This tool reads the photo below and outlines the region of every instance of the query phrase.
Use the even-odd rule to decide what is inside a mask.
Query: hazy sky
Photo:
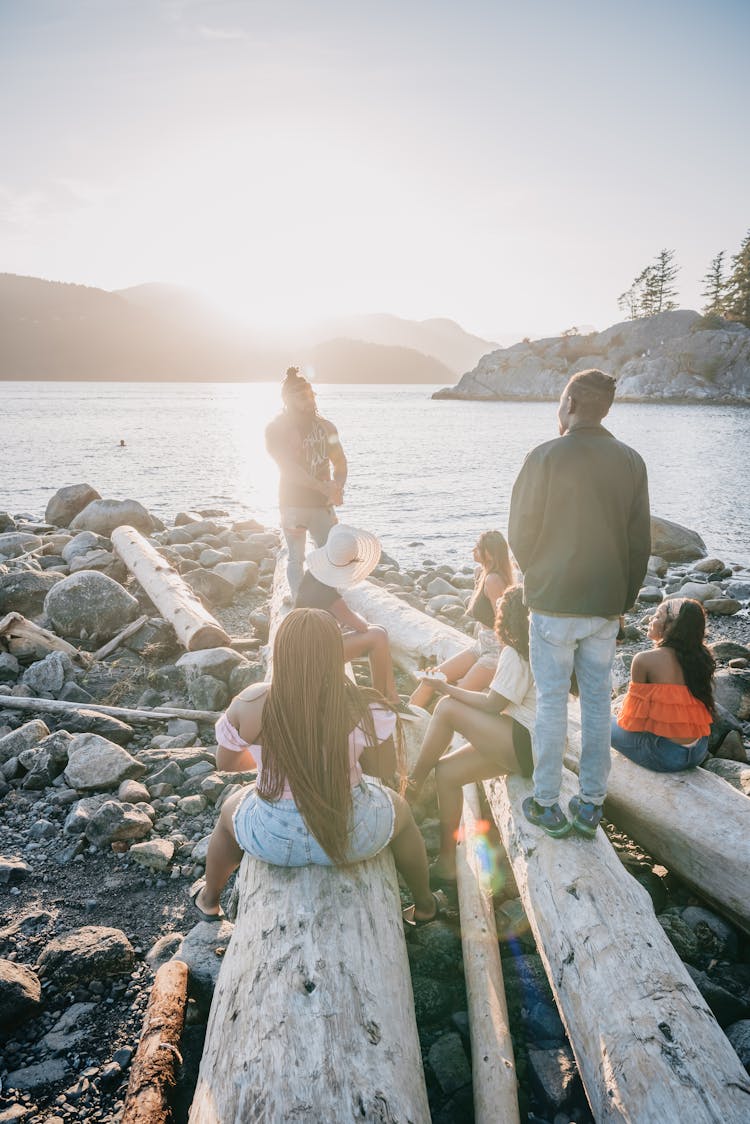
[[[450,316],[479,334],[557,331],[574,324],[604,327],[620,318],[615,299],[663,246],[677,250],[682,305],[700,305],[700,279],[717,250],[735,252],[750,223],[750,146],[747,141],[750,3],[653,0],[430,2],[286,0],[0,0],[0,270],[112,288],[159,280],[198,288],[250,321],[278,326],[330,314],[386,311],[409,317]]]

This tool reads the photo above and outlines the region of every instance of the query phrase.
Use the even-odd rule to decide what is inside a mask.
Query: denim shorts
[[[470,649],[476,657],[476,665],[495,671],[501,651],[501,646],[493,630],[480,625],[474,645]]]
[[[259,797],[253,785],[234,812],[233,823],[237,845],[254,857],[269,864],[287,867],[311,865],[333,865],[332,861],[309,830],[293,800],[286,799],[270,802]],[[373,857],[386,847],[392,838],[395,824],[395,809],[387,789],[375,778],[365,777],[352,791],[352,821],[347,852],[347,862],[357,862]]]
[[[629,759],[650,770],[665,773],[682,771],[700,765],[706,758],[708,751],[708,737],[704,736],[691,746],[684,746],[669,739],[647,731],[634,732],[623,729],[613,717],[611,727],[611,738],[612,746]]]

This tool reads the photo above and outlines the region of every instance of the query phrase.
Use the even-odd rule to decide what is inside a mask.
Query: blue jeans
[[[695,767],[701,764],[708,752],[708,736],[701,737],[693,746],[687,747],[666,738],[647,731],[634,732],[626,730],[620,726],[614,717],[611,723],[611,742],[615,749],[639,765],[656,772],[676,772]]]
[[[307,533],[309,532],[317,547],[324,546],[331,528],[337,521],[333,508],[328,506],[306,508],[298,507],[280,509],[281,524],[288,550],[287,575],[292,598],[296,599],[303,574]]]
[[[600,806],[604,801],[610,766],[611,674],[619,622],[599,617],[556,617],[533,611],[530,615],[530,663],[536,686],[537,703],[534,735],[534,797],[539,805],[549,807],[559,800],[567,727],[567,704],[572,672],[576,672],[580,696],[582,739],[579,779],[581,799]]]

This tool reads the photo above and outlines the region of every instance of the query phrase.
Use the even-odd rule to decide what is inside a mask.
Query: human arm
[[[651,551],[651,528],[647,473],[646,467],[639,456],[636,468],[636,477],[635,494],[628,524],[628,587],[624,609],[630,609],[635,602],[646,572]]]
[[[447,695],[466,705],[485,713],[500,714],[508,704],[509,700],[491,689],[487,691],[474,691],[459,687],[442,680],[430,679],[429,684],[436,693]]]
[[[257,763],[251,752],[249,747],[256,743],[260,734],[263,708],[269,687],[268,683],[254,684],[233,700],[222,719],[217,724],[217,738],[219,742],[216,755],[217,770],[224,772],[244,772],[256,769]]]
[[[546,494],[546,481],[542,465],[538,463],[535,449],[527,456],[513,487],[510,508],[508,541],[514,556],[522,572],[526,571],[532,560],[544,509]]]
[[[343,490],[348,476],[348,463],[337,430],[330,422],[326,422],[328,429],[328,450],[329,458],[333,471],[333,479],[331,483],[335,488],[331,496],[330,502],[337,506],[343,503]]]
[[[638,683],[645,683],[649,682],[648,675],[649,658],[653,653],[649,651],[635,653],[631,663],[631,681]]]
[[[493,572],[486,575],[484,583],[484,592],[490,602],[494,613],[496,611],[497,603],[505,591],[506,586],[501,577]]]
[[[339,623],[360,633],[367,632],[369,627],[368,622],[348,606],[344,599],[340,597],[330,605],[329,610]]]

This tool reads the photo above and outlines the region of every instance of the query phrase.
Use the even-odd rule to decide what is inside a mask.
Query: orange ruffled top
[[[710,734],[711,716],[706,706],[692,694],[686,685],[631,682],[617,721],[621,728],[634,732],[647,731],[674,741],[685,742]]]

